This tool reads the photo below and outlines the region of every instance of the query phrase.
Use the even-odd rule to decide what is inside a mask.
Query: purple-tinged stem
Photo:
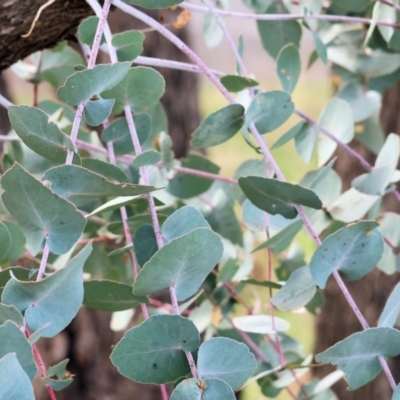
[[[178,172],[189,175],[195,176],[212,180],[215,180],[231,184],[238,184],[238,181],[235,179],[226,177],[219,175],[206,172],[179,166],[176,166],[172,168]]]
[[[11,106],[14,104],[11,102],[2,95],[0,93],[0,105],[7,109]]]
[[[43,278],[45,271],[49,254],[50,253],[50,249],[47,243],[46,243],[44,247],[42,256],[41,260],[37,277],[36,281],[41,281]]]
[[[259,20],[275,21],[298,20],[317,20],[339,22],[344,22],[368,24],[373,23],[373,20],[369,18],[324,14],[318,15],[288,14],[262,14],[246,13],[223,10],[218,9],[216,11],[220,16],[244,19]],[[203,13],[208,13],[209,11],[206,7],[190,4],[192,3],[183,2],[178,6],[191,11],[195,11]],[[396,28],[400,28],[400,25],[384,21],[377,21],[376,25],[388,26]]]

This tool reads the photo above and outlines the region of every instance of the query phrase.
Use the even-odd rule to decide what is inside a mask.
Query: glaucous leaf
[[[322,202],[314,192],[301,186],[266,178],[251,176],[239,178],[239,185],[249,200],[256,206],[272,215],[279,214],[289,219],[295,218],[297,214],[293,204],[303,205],[311,208],[318,209],[322,208]]]
[[[66,165],[58,167],[52,168],[45,173],[43,179],[51,182],[51,187],[53,191],[70,201],[79,207],[90,201],[103,196],[136,196],[154,191],[156,188],[152,186],[145,186],[127,183],[115,183],[110,181],[104,177],[87,169],[74,165]]]
[[[121,182],[127,182],[128,180],[127,174],[119,167],[111,164],[107,162],[96,159],[88,158],[83,158],[81,166],[84,168],[92,171],[98,174],[102,175],[109,180],[113,180]]]
[[[345,378],[349,386],[349,390],[354,390],[364,385],[372,380],[381,372],[382,368],[379,360],[379,356],[386,357],[394,357],[400,354],[400,332],[392,328],[384,327],[372,328],[356,333],[337,343],[322,353],[316,355],[315,357],[318,362],[322,362],[336,364],[345,374]]]
[[[33,387],[27,374],[21,366],[15,353],[14,352],[4,355],[0,360],[0,398],[5,400],[6,399],[31,400],[35,400],[33,389]]]
[[[246,77],[235,75],[225,75],[224,77],[220,78],[221,83],[223,84],[228,91],[236,93],[246,89],[246,88],[251,87],[258,86],[259,84],[258,82],[252,79]]]
[[[217,400],[221,399],[228,400],[235,400],[236,398],[234,393],[231,387],[221,379],[211,379],[199,380],[192,378],[190,379],[186,379],[179,383],[171,395],[171,400]]]
[[[276,335],[282,331],[287,331],[290,327],[290,323],[280,318],[276,317],[272,318],[271,316],[267,315],[247,315],[233,318],[233,323],[236,328],[242,331],[247,332],[263,334],[272,335]]]
[[[39,109],[35,107],[25,106],[13,106],[9,107],[8,112],[11,124],[17,134],[25,144],[27,146],[36,153],[52,161],[59,163],[64,163],[66,159],[68,150],[74,150],[73,144],[69,137],[60,130],[54,122],[49,121],[49,116]]]
[[[263,93],[259,93],[252,101],[246,113],[245,119],[247,126],[253,123],[261,135],[263,134],[271,132],[283,124],[292,114],[294,109],[294,105],[289,94],[281,91],[271,91]]]
[[[217,47],[221,42],[224,36],[224,34],[218,22],[212,14],[208,13],[204,16],[203,25],[203,35],[206,46],[211,49]]]
[[[129,330],[114,348],[111,355],[111,361],[122,375],[137,382],[152,384],[161,384],[174,381],[190,373],[190,368],[184,352],[192,352],[196,350],[200,341],[199,334],[194,324],[189,319],[176,315],[157,315],[151,317],[138,326]]]
[[[13,306],[0,303],[0,325],[4,324],[7,321],[11,321],[20,326],[24,325],[24,319],[20,311]]]
[[[379,319],[378,324],[379,327],[393,327],[398,324],[398,322],[400,311],[400,284],[397,284],[391,293],[387,301],[384,309]]]
[[[0,222],[0,261],[3,261],[10,249],[12,240],[11,235],[7,227],[4,223]]]
[[[140,267],[143,267],[144,264],[150,260],[153,255],[157,252],[158,248],[157,240],[155,234],[153,226],[147,224],[140,227],[136,232],[133,240],[133,244],[137,261]]]
[[[99,310],[112,312],[125,310],[134,308],[141,303],[147,303],[147,297],[139,297],[132,294],[132,286],[109,280],[90,280],[83,283],[84,290],[83,303],[87,307]]]
[[[61,390],[70,385],[73,381],[71,374],[66,370],[66,366],[70,359],[66,359],[51,367],[47,371],[47,376],[44,378],[42,378],[42,382],[46,385],[47,384],[51,386],[55,391]]]
[[[354,138],[354,125],[352,112],[348,102],[338,98],[333,98],[326,104],[318,120],[318,126],[319,130],[323,129],[328,131],[344,143],[348,143]],[[323,134],[321,137],[318,148],[318,165],[321,166],[325,164],[331,157],[336,149],[337,144],[325,135]]]
[[[192,135],[191,143],[194,147],[205,148],[215,146],[225,142],[231,138],[240,130],[244,123],[244,119],[243,116],[245,111],[243,106],[239,104],[231,104],[211,114],[204,120],[201,123]]]
[[[197,363],[199,378],[203,380],[210,379],[220,379],[227,383],[233,390],[238,389],[252,374],[256,367],[256,360],[254,356],[249,350],[247,346],[234,340],[221,337],[208,339],[200,346]]]
[[[278,54],[276,62],[277,73],[281,83],[283,89],[288,93],[292,93],[297,83],[300,76],[301,70],[301,62],[299,52],[297,47],[291,43],[283,47]]]
[[[400,400],[400,384],[398,385],[397,386],[397,387],[393,394],[392,400]]]
[[[0,326],[0,359],[10,353],[14,353],[20,365],[32,382],[35,377],[37,372],[37,368],[35,363],[31,345],[26,338],[25,335],[17,325],[10,321],[6,322]],[[0,379],[3,374],[1,370]],[[12,381],[15,386],[14,378]]]
[[[99,97],[95,99],[88,100],[85,106],[84,111],[84,117],[88,125],[96,127],[103,123],[110,115],[114,104],[114,99],[103,99]]]
[[[220,260],[223,250],[222,239],[208,228],[197,228],[184,235],[177,238],[171,241],[158,251],[143,267],[139,273],[133,287],[134,294],[140,296],[150,295],[171,287],[175,287],[178,301],[184,301],[195,293],[208,275]]]
[[[272,253],[279,253],[286,249],[292,242],[295,237],[300,231],[303,226],[303,220],[297,220],[289,225],[273,236],[265,242],[252,251],[252,253],[267,248],[271,248]]]
[[[346,11],[361,12],[365,10],[371,2],[368,0],[333,0],[333,4],[341,8]]]
[[[14,222],[4,221],[3,223],[7,229],[8,233],[10,234],[11,240],[10,246],[8,248],[7,252],[4,253],[0,253],[0,260],[3,262],[10,262],[18,260],[22,257],[25,250],[26,239],[25,238],[24,232],[20,226]]]
[[[2,298],[2,302],[6,304],[14,305],[19,311],[24,312],[25,319],[30,329],[36,331],[46,324],[51,323],[40,333],[44,337],[53,337],[68,325],[78,312],[83,300],[83,265],[93,249],[90,242],[68,263],[66,267],[58,270],[49,276],[40,281],[30,282],[20,281],[14,278],[8,281],[3,291]],[[60,310],[60,304],[62,304],[62,310]]]
[[[10,213],[16,220],[24,230],[27,238],[28,247],[32,255],[36,255],[40,249],[45,238],[50,250],[55,254],[62,254],[68,252],[79,238],[85,226],[86,222],[85,218],[77,210],[75,206],[56,194],[37,180],[17,163],[1,177],[1,185],[4,191],[2,197],[4,204]]]
[[[133,144],[127,122],[125,118],[118,118],[111,123],[108,127],[104,129],[101,135],[101,139],[106,142],[111,141],[113,145],[115,154],[118,155],[122,155],[131,153],[135,153]],[[133,118],[140,145],[143,144],[147,139],[149,135],[151,127],[151,120],[147,113],[141,113],[133,116]]]
[[[78,106],[80,103],[88,101],[93,95],[99,95],[104,91],[112,88],[118,84],[125,76],[127,74],[131,64],[130,62],[122,62],[124,63],[108,64],[100,64],[91,69],[86,69],[82,71],[79,71],[68,77],[63,86],[59,87],[57,91],[57,97],[72,106]]]
[[[304,266],[294,271],[286,283],[270,301],[278,308],[283,311],[293,311],[302,307],[312,300],[316,292],[316,286],[313,280],[308,266]]]
[[[97,27],[99,22],[99,18],[96,16],[91,16],[89,17],[84,19],[79,25],[78,29],[78,33],[79,41],[91,47],[93,44]],[[100,44],[105,44],[105,39],[103,34],[101,39]]]
[[[195,208],[191,206],[183,206],[168,217],[163,224],[161,228],[161,232],[163,237],[164,243],[168,243],[172,240],[184,235],[197,228],[210,228],[209,223],[205,219],[203,215],[200,211]]]
[[[186,199],[194,197],[208,190],[211,186],[213,182],[212,180],[180,173],[177,173],[173,179],[170,180],[166,190],[173,195],[180,198]],[[220,168],[215,164],[206,158],[192,153],[188,158],[181,162],[182,167],[189,168],[214,174],[218,174]]]
[[[371,271],[376,265],[382,256],[383,250],[383,241],[382,234],[377,230],[378,224],[373,221],[360,221],[340,229],[325,239],[315,252],[310,263],[310,269],[313,280],[320,288],[324,288],[329,277],[334,271],[339,271],[345,280],[355,280],[359,279]]]
[[[151,68],[143,67],[132,67],[117,85],[110,86],[106,89],[111,89],[102,93],[102,98],[115,98],[115,103],[112,111],[114,115],[122,112],[125,104],[129,104],[132,112],[137,113],[146,111],[151,107],[157,104],[160,99],[163,95],[165,90],[165,81],[161,74]]]
[[[121,33],[114,35],[112,39],[112,44],[117,50],[117,55],[118,61],[131,61],[141,54],[143,51],[143,44],[145,37],[144,33],[136,30],[129,31],[125,31]]]
[[[137,156],[135,158],[132,164],[134,167],[139,168],[144,166],[151,165],[158,163],[161,159],[161,155],[160,153],[153,150],[149,150],[145,152],[144,152]]]
[[[276,59],[281,49],[287,44],[292,43],[299,48],[302,31],[300,24],[294,20],[282,20],[276,21],[258,20],[257,25],[264,49],[275,59]],[[286,8],[281,4],[273,3],[265,12],[269,14],[278,14],[287,13]]]

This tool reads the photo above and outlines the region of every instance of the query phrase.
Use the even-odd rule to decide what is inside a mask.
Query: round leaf
[[[186,318],[175,315],[157,315],[151,317],[140,325],[128,331],[114,349],[111,355],[111,361],[122,375],[137,382],[161,384],[174,381],[190,373],[190,368],[184,352],[192,352],[196,350],[200,342],[199,334],[194,324]]]
[[[232,388],[226,383],[219,379],[214,379],[198,380],[193,378],[191,379],[186,379],[179,384],[171,395],[171,400],[218,400],[222,399],[227,400],[235,400],[236,398]]]
[[[297,83],[300,76],[301,70],[301,62],[299,52],[296,46],[292,44],[288,44],[280,50],[277,59],[277,72],[283,88],[287,93],[292,93]]]

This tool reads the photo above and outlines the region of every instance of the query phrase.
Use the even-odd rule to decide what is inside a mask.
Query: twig
[[[43,10],[45,9],[55,2],[55,0],[49,0],[41,6],[39,8],[31,25],[30,29],[26,34],[22,34],[21,37],[25,38],[30,36],[35,26],[37,21],[38,21]]]

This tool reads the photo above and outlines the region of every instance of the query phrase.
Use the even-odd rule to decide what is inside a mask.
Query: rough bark
[[[362,329],[360,324],[346,301],[335,281],[331,278],[325,291],[326,303],[317,320],[317,334],[316,353],[323,351],[348,336]],[[396,273],[389,276],[376,269],[361,280],[346,284],[363,314],[371,326],[375,326],[389,294],[400,279],[400,274]],[[344,380],[335,385],[334,389],[340,400],[391,400],[392,392],[385,376],[382,372],[378,378],[369,384],[355,391],[350,392],[346,389],[347,385]],[[386,135],[390,133],[399,133],[400,121],[398,110],[400,106],[400,83],[387,91],[384,96],[381,117],[382,126]],[[364,172],[361,166],[345,152],[341,150],[338,153],[338,161],[335,168],[342,178],[346,190],[353,178]],[[400,204],[390,194],[385,200],[383,207],[385,211],[400,212]],[[353,142],[352,146],[370,162],[374,161],[375,156],[359,143]],[[397,383],[400,378],[400,358],[396,358],[389,363]],[[317,376],[321,377],[334,370],[333,366],[325,366],[315,370]]]
[[[82,308],[76,317],[66,330],[53,339],[42,339],[38,344],[47,365],[53,365],[66,358],[71,358],[68,368],[75,376],[72,386],[56,394],[58,400],[82,399],[89,400],[151,400],[162,399],[158,386],[145,386],[136,384],[120,375],[109,359],[112,346],[122,337],[122,333],[115,333],[109,330],[110,314]],[[26,33],[29,29],[37,10],[47,0],[27,0],[23,1],[7,0],[0,4],[0,71],[35,51],[50,47],[64,39],[72,39],[80,20],[92,13],[84,0],[58,0],[43,12],[31,35],[27,38],[21,38],[21,34]],[[166,92],[162,100],[167,113],[169,124],[169,131],[174,143],[174,150],[177,157],[186,156],[189,145],[190,135],[199,123],[197,100],[197,80],[194,74],[172,70],[160,69],[166,81]],[[187,61],[180,51],[156,32],[146,32],[145,55],[176,60]],[[112,32],[144,28],[132,18],[114,10],[110,17]],[[153,12],[153,16],[167,22],[175,18],[176,14],[170,11]],[[0,128],[5,134],[9,127],[4,111],[0,106]],[[36,381],[36,396],[38,400],[48,398],[46,390]],[[182,40],[188,41],[188,33],[185,29],[177,32]],[[0,93],[6,94],[3,87],[4,81],[0,76]]]

